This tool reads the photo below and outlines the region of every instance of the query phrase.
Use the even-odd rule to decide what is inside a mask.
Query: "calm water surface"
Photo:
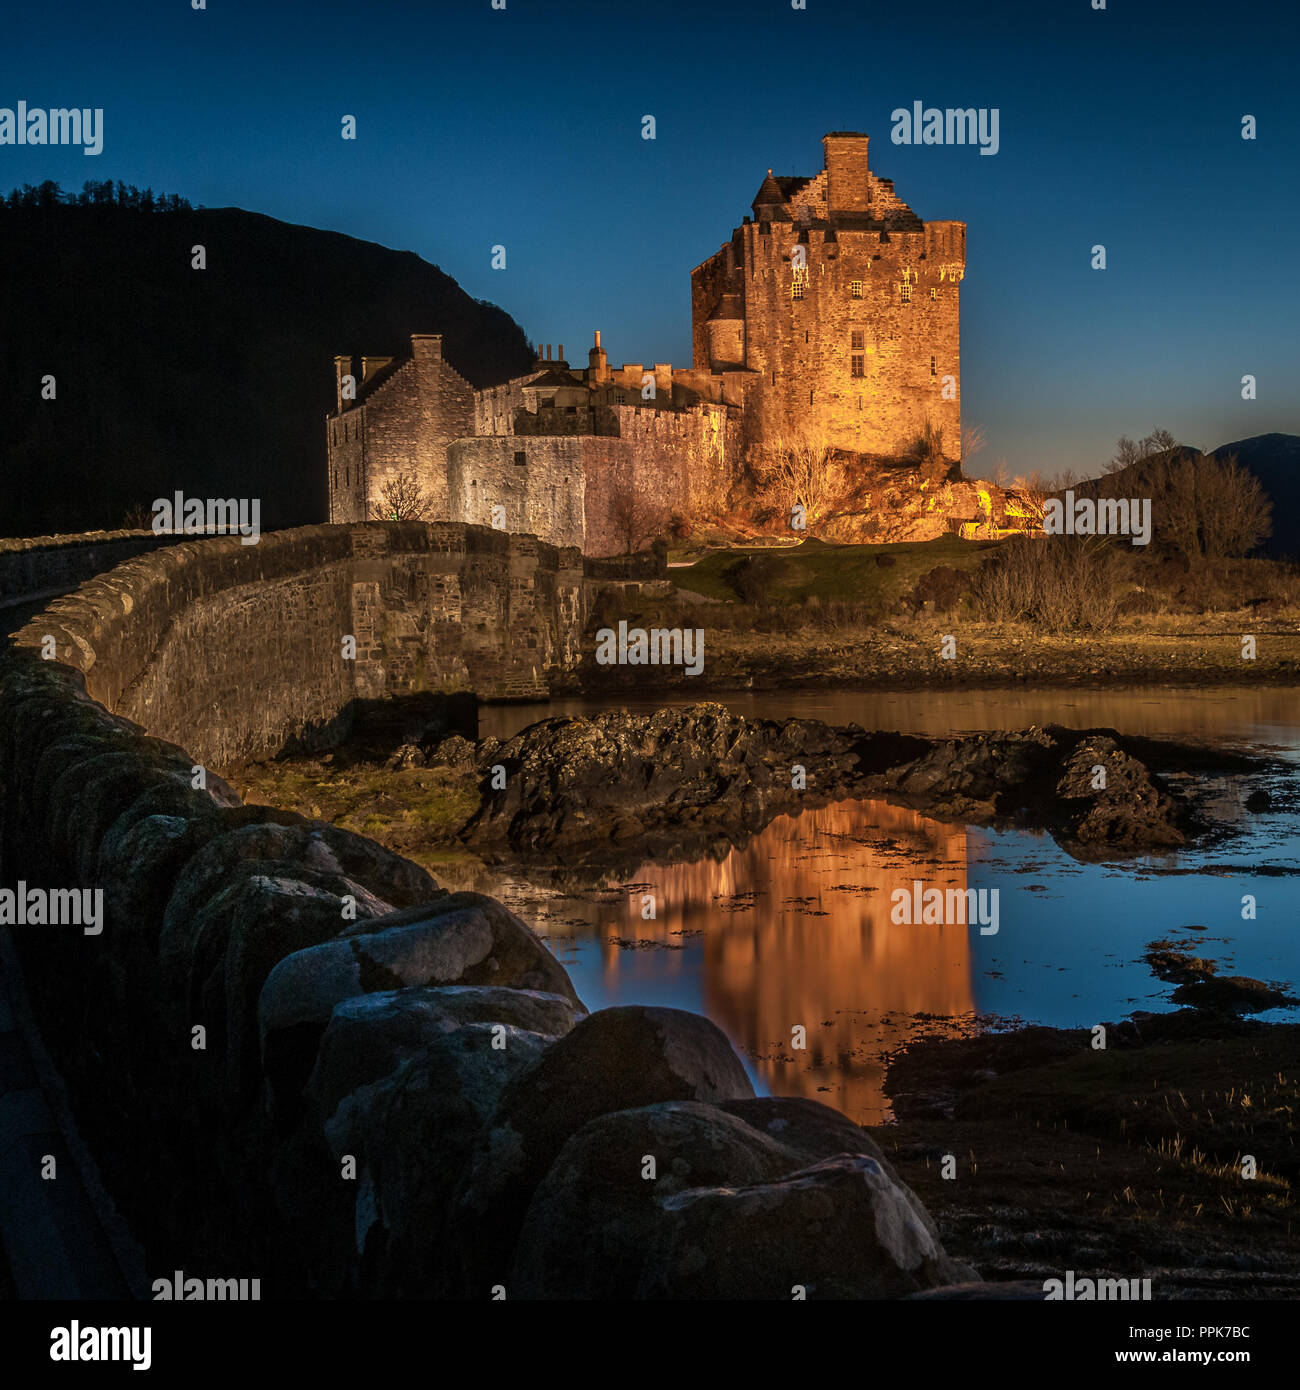
[[[1300,824],[1288,778],[1271,786],[1278,809],[1253,816],[1241,807],[1253,785],[1230,779],[1216,786],[1237,833],[1212,849],[1084,866],[1044,835],[951,825],[878,801],[852,800],[778,819],[744,847],[714,858],[666,864],[647,861],[630,874],[559,883],[543,874],[487,870],[474,886],[502,897],[545,935],[589,1008],[644,1002],[703,1012],[741,1049],[759,1092],[806,1096],[834,1105],[859,1122],[876,1123],[890,1117],[882,1086],[889,1055],[919,1032],[959,1031],[1017,1021],[1084,1027],[1140,1009],[1168,1009],[1168,991],[1139,959],[1145,944],[1160,937],[1185,938],[1227,972],[1300,984]],[[724,699],[739,714],[777,718],[800,716],[929,735],[1010,729],[1055,722],[1280,753],[1300,778],[1300,691],[1282,690],[1141,691],[766,693]],[[893,924],[890,893],[915,881],[932,886],[999,890],[999,931],[984,937],[975,926]],[[688,702],[652,700],[638,703],[577,701],[484,709],[480,733],[505,737],[541,717]],[[1242,920],[1242,895],[1256,895],[1257,920]],[[790,1046],[795,1025],[806,1028],[807,1050]],[[643,919],[645,894],[655,895],[656,917]]]

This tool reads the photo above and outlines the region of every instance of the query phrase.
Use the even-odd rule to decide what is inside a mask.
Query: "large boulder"
[[[741,1186],[774,1180],[821,1159],[845,1153],[870,1155],[887,1167],[871,1136],[837,1113],[813,1101],[760,1098],[709,1105],[674,1101],[594,1118],[567,1141],[534,1194],[520,1235],[509,1293],[511,1298],[627,1299],[636,1296],[646,1254],[662,1216],[661,1201],[686,1189],[716,1186]]]
[[[493,1023],[475,1021],[435,1035],[387,1076],[353,1091],[342,1100],[325,1129],[336,1158],[352,1151],[358,1163],[355,1231],[366,1293],[387,1297],[436,1297],[459,1292],[445,1283],[444,1236],[452,1193],[467,1159],[507,1085],[536,1063],[552,1040],[547,1036]]]
[[[267,977],[259,1004],[259,1022],[265,1066],[282,1100],[306,1080],[317,1044],[338,1003],[358,996],[407,988],[458,985],[529,991],[557,995],[579,1011],[585,1011],[564,969],[529,927],[501,904],[479,893],[441,894],[434,902],[354,924],[345,935],[285,959]]]
[[[636,1295],[652,1299],[874,1299],[903,1297],[930,1288],[979,1279],[976,1272],[950,1258],[918,1211],[916,1197],[869,1155],[839,1155],[772,1181],[692,1189],[664,1199]]]
[[[475,1294],[507,1279],[517,1238],[534,1192],[570,1137],[598,1116],[668,1101],[720,1102],[753,1098],[753,1086],[724,1034],[706,1018],[673,1009],[631,1006],[604,1010],[591,1015],[546,1051],[537,1064],[511,1084],[478,1144],[457,1191],[449,1254],[460,1266],[453,1281]]]
[[[286,955],[335,936],[355,920],[383,917],[397,908],[441,893],[426,871],[374,843],[302,817],[261,808],[240,808],[217,813],[231,829],[206,840],[178,874],[165,911],[159,941],[163,979],[176,1024],[182,1023],[211,976],[216,961],[222,959],[236,919],[230,914],[234,896],[247,895],[249,879],[300,883],[320,891],[315,901],[307,902],[308,895],[292,892],[297,921],[312,920],[311,930],[279,933],[280,945],[270,952],[258,948],[269,969]],[[225,903],[225,911],[212,911],[218,901]]]
[[[343,919],[346,897],[365,896],[359,885],[291,865],[277,866],[281,872],[263,872],[268,866],[254,861],[232,876],[207,904],[194,910],[179,926],[170,911],[163,931],[164,975],[177,1031],[202,1024],[207,1032],[207,1056],[226,1057],[224,1069],[202,1068],[212,1084],[221,1075],[232,1099],[252,1091],[258,1075],[257,1005],[263,984],[273,968],[287,956],[335,936]]]
[[[391,1075],[400,1064],[449,1032],[469,1023],[496,1024],[554,1038],[568,1033],[586,1011],[561,995],[512,988],[451,986],[381,992],[347,999],[335,1007],[321,1040],[306,1088],[306,1100],[316,1123],[325,1128],[343,1101],[363,1087]]]

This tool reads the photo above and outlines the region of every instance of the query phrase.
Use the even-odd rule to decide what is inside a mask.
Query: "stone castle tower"
[[[825,169],[814,177],[775,178],[769,170],[747,216],[720,250],[692,272],[692,336],[694,367],[714,373],[742,369],[758,376],[751,407],[757,414],[755,438],[807,430],[842,449],[900,457],[927,426],[942,430],[943,456],[957,460],[960,451],[959,296],[965,261],[965,223],[951,221],[924,222],[895,194],[893,183],[870,172],[866,134],[836,131],[823,137]]]

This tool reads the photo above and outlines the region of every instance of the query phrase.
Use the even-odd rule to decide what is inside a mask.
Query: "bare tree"
[[[1105,472],[1112,474],[1137,465],[1153,455],[1165,453],[1177,447],[1177,441],[1167,429],[1157,428],[1139,441],[1123,436],[1117,441],[1116,452],[1105,466]]]
[[[660,536],[667,526],[668,516],[664,508],[647,497],[626,479],[614,484],[609,493],[608,515],[611,529],[625,548],[625,553],[630,554]]]
[[[961,434],[961,459],[963,463],[968,459],[984,449],[987,442],[987,436],[984,426],[978,423],[970,423],[962,427]]]
[[[410,520],[432,520],[432,500],[423,491],[416,475],[412,469],[404,469],[385,477],[379,498],[371,507],[372,519],[389,521]]]
[[[1190,565],[1202,559],[1217,561],[1246,554],[1272,533],[1272,503],[1256,478],[1232,455],[1221,460],[1211,455],[1187,454],[1163,461],[1151,480],[1152,502],[1160,541],[1179,552]]]
[[[1035,470],[1026,475],[1019,475],[1010,483],[1006,507],[1007,515],[1024,517],[1032,529],[1041,529],[1047,500],[1052,491],[1051,486],[1039,470]]]
[[[1197,490],[1201,503],[1203,545],[1207,556],[1214,559],[1243,555],[1254,549],[1272,534],[1272,502],[1264,491],[1257,477],[1241,465],[1234,454],[1222,458],[1203,455],[1198,458]]]
[[[789,517],[797,504],[803,507],[806,522],[813,522],[824,515],[841,490],[843,483],[842,469],[834,462],[832,445],[823,431],[807,428],[782,432],[766,444],[754,460],[761,498],[776,506]]]

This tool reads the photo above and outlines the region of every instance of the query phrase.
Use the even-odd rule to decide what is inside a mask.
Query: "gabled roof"
[[[556,366],[552,366],[526,383],[528,387],[582,387],[586,384],[579,378],[567,370]]]

